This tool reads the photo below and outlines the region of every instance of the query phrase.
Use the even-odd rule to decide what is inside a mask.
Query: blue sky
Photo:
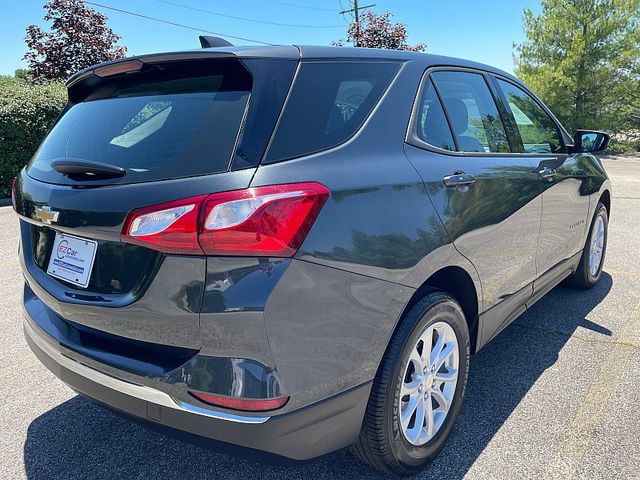
[[[207,30],[279,44],[315,44],[324,45],[345,36],[346,19],[337,13],[343,6],[348,6],[348,0],[246,0],[232,2],[196,0],[94,0],[97,3]],[[408,25],[409,43],[426,43],[430,53],[461,57],[489,64],[513,72],[512,43],[523,41],[522,14],[525,7],[539,11],[539,0],[362,0],[360,5],[377,4],[372,10],[378,13],[389,11],[394,14],[394,20]],[[91,6],[107,15],[109,27],[122,36],[120,44],[127,46],[129,55],[200,47],[197,38],[198,32],[152,21],[99,7]],[[12,74],[16,68],[26,66],[21,59],[26,50],[24,42],[25,27],[30,24],[46,25],[43,19],[43,0],[15,0],[4,4],[0,24],[0,74]],[[194,10],[193,8],[213,11],[220,14],[261,21],[304,26],[286,26],[252,22]],[[231,39],[234,44],[249,43]],[[174,4],[181,4],[192,8],[188,9]]]

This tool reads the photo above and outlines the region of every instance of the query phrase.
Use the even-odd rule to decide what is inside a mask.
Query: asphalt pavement
[[[462,479],[527,479],[531,478],[640,479],[640,157],[616,157],[603,160],[614,186],[606,266],[600,285],[589,291],[577,291],[558,286],[472,358],[469,385],[462,412],[452,436],[435,463],[414,478]],[[23,339],[20,302],[23,283],[17,259],[18,223],[10,207],[0,207],[0,424],[0,479],[176,478],[195,479],[323,479],[388,478],[361,464],[347,452],[338,452],[311,463],[284,467],[266,465],[245,459],[239,459],[176,440],[115,415],[78,396],[58,380],[36,360]]]

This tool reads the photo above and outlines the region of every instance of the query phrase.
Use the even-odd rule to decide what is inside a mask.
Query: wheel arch
[[[392,337],[404,317],[416,303],[420,301],[429,291],[440,290],[449,294],[457,300],[463,310],[468,325],[470,337],[472,354],[476,351],[479,322],[479,312],[480,306],[479,295],[472,277],[465,269],[459,266],[447,266],[433,273],[413,294],[405,306],[398,322],[391,337]]]
[[[604,205],[607,211],[607,214],[610,218],[611,212],[611,195],[609,190],[605,189],[600,196],[599,201],[601,203]]]

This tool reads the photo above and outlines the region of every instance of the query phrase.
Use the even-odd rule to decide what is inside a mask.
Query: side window
[[[422,97],[418,113],[418,119],[416,129],[417,136],[423,141],[433,146],[446,150],[455,151],[455,144],[441,104],[436,93],[431,79],[427,78],[425,83]]]
[[[344,80],[340,82],[337,93],[334,100],[334,105],[338,108],[333,108],[329,116],[325,130],[326,135],[338,130],[348,123],[370,93],[376,82],[372,79],[364,79],[362,80]]]
[[[563,151],[560,134],[555,123],[533,98],[521,89],[506,81],[498,79],[498,83],[505,96],[518,128],[526,153],[558,153]]]
[[[368,116],[378,103],[399,69],[400,64],[393,62],[303,62],[282,115],[266,159],[266,164],[310,154],[334,147],[346,141],[362,126]]]
[[[485,81],[481,74],[454,71],[436,71],[431,75],[441,95],[444,106],[447,111],[460,151],[469,152],[509,152],[510,148],[504,127],[493,98]]]

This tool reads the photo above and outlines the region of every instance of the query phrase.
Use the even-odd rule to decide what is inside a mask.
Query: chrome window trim
[[[504,97],[505,107],[509,109],[511,115],[513,116],[513,113],[504,92],[498,82],[498,79],[510,84],[530,97],[543,111],[555,126],[564,151],[560,152],[545,154],[546,155],[559,155],[567,153],[569,149],[574,144],[568,144],[567,141],[570,137],[568,134],[553,114],[536,95],[523,85],[517,83],[505,77],[497,75],[493,75],[493,79],[500,95]],[[533,155],[532,153],[524,152],[518,152],[527,155]],[[513,123],[518,129],[517,122]],[[513,117],[512,120],[516,120]]]
[[[517,82],[510,78],[494,73],[489,73],[497,80],[499,79],[511,84],[520,89],[530,96],[550,118],[560,133],[561,139],[566,150],[570,147],[574,146],[573,137],[569,134],[561,123],[549,108],[523,83]],[[499,90],[504,94],[501,89]],[[566,153],[565,151],[560,153]]]
[[[405,143],[421,149],[440,154],[457,157],[521,157],[532,158],[569,156],[568,152],[573,143],[566,141],[571,138],[567,131],[543,102],[524,85],[504,75],[488,70],[484,70],[479,68],[450,65],[438,65],[429,67],[423,72],[413,104],[405,137]],[[466,152],[445,150],[427,143],[418,137],[417,128],[419,105],[423,95],[427,78],[435,84],[431,78],[431,74],[436,71],[457,71],[492,76],[506,81],[518,87],[533,98],[536,103],[540,106],[551,119],[560,132],[565,152],[549,153],[505,152]],[[486,85],[493,97],[489,84]],[[441,105],[447,115],[444,105]],[[455,138],[453,131],[451,135]]]

